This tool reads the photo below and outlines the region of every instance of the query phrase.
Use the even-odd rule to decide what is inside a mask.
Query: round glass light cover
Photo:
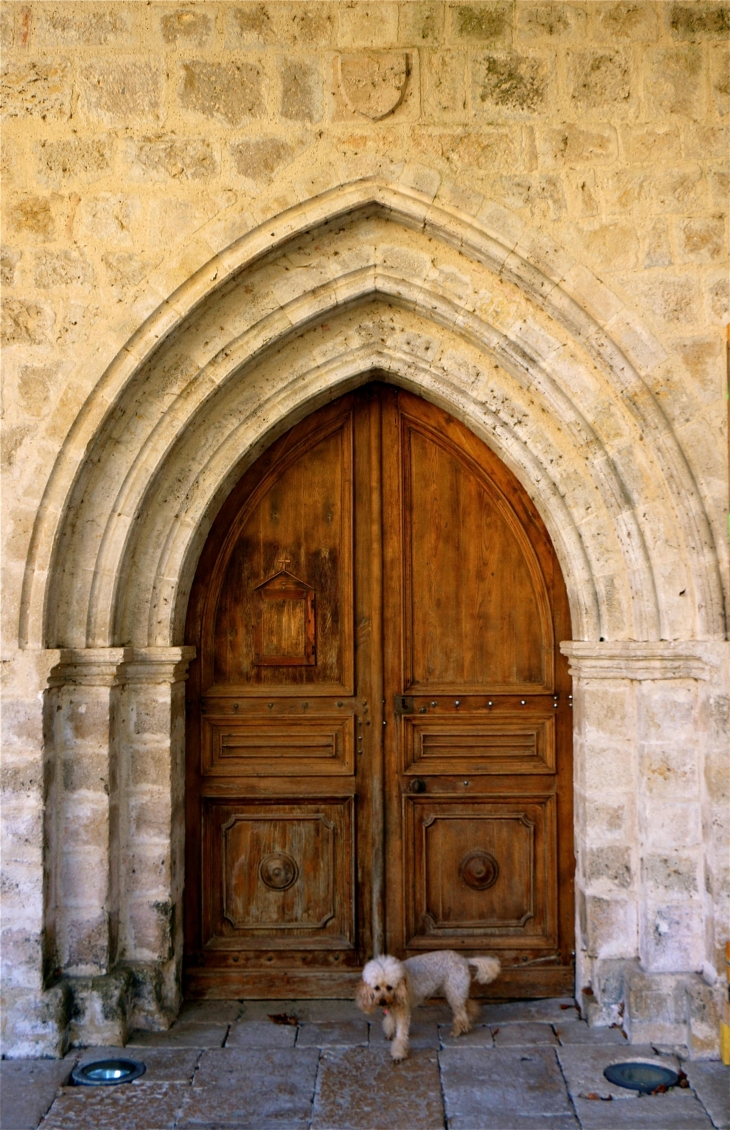
[[[107,1086],[130,1082],[144,1074],[146,1067],[145,1063],[125,1058],[113,1058],[86,1063],[76,1068],[72,1073],[73,1082],[78,1085],[93,1086]]]
[[[604,1070],[604,1076],[609,1082],[622,1087],[646,1093],[650,1093],[662,1085],[669,1087],[676,1085],[679,1077],[675,1071],[661,1065],[641,1061],[620,1063],[611,1065]]]

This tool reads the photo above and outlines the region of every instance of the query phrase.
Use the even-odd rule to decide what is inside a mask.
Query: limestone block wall
[[[217,507],[255,454],[306,411],[377,373],[437,401],[479,433],[517,473],[543,514],[563,566],[572,606],[575,695],[578,992],[596,1024],[624,1017],[633,1037],[689,1042],[698,1055],[714,1047],[721,948],[729,934],[728,594],[725,324],[728,316],[727,236],[730,6],[711,0],[450,3],[308,2],[68,3],[6,2],[0,9],[2,153],[3,540],[3,917],[5,1054],[61,1054],[68,1040],[123,1039],[128,1024],[165,1025],[178,1007],[181,948],[184,611],[195,562]]]

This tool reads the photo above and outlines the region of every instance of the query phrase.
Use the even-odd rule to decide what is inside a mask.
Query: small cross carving
[[[281,557],[277,563],[280,565],[282,570],[285,570],[287,565],[290,563],[291,559],[285,556]]]

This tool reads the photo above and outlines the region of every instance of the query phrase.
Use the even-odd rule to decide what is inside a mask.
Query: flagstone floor
[[[212,1002],[189,1005],[168,1033],[134,1033],[123,1054],[145,1062],[147,1072],[133,1083],[111,1087],[68,1086],[71,1071],[78,1064],[123,1051],[115,1047],[74,1050],[63,1060],[6,1060],[0,1063],[0,1130],[239,1130],[519,1130],[728,1130],[730,1126],[730,1069],[717,1062],[687,1062],[680,1049],[629,1046],[618,1029],[588,1029],[570,999],[485,1005],[472,1033],[454,1040],[449,1034],[449,1010],[439,1003],[421,1007],[414,1016],[410,1059],[394,1066],[376,1018],[370,1024],[351,1001]],[[609,1063],[644,1057],[686,1071],[689,1087],[643,1098],[607,1083],[602,1072]],[[295,1023],[273,1023],[269,1014],[290,1017]]]

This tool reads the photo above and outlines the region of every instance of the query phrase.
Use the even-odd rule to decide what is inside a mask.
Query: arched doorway
[[[494,991],[503,995],[546,995],[573,990],[573,879],[570,679],[556,642],[571,638],[568,602],[559,564],[542,522],[523,488],[494,454],[454,417],[409,393],[375,382],[324,407],[290,430],[247,471],[220,511],[200,559],[189,607],[186,639],[198,649],[188,682],[186,926],[186,994],[217,997],[342,996],[351,993],[360,964],[374,952],[415,953],[432,947],[497,952],[506,968]]]

